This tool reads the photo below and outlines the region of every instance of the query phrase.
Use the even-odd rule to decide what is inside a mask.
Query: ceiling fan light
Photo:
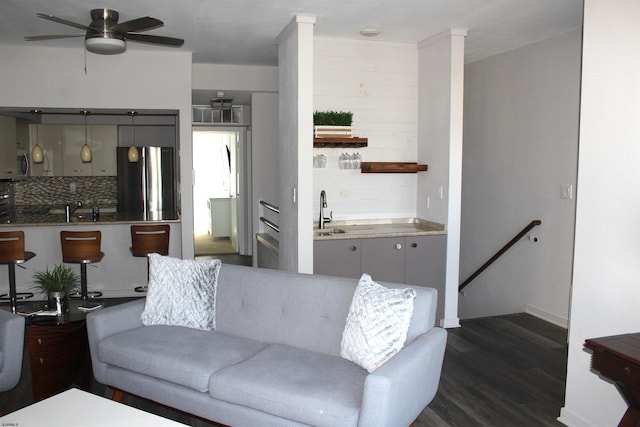
[[[132,163],[135,163],[139,161],[139,152],[137,148],[133,145],[131,145],[128,151],[128,161]]]
[[[42,149],[37,142],[36,145],[32,148],[31,155],[31,156],[33,163],[39,164],[44,162],[44,154]]]
[[[85,39],[85,45],[87,50],[93,53],[110,55],[113,54],[119,54],[125,52],[126,48],[126,41],[116,38],[93,37]]]
[[[92,153],[91,149],[87,143],[85,143],[82,147],[80,152],[80,156],[83,163],[88,163],[92,161]]]

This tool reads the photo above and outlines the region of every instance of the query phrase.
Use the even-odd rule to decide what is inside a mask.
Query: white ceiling
[[[82,30],[35,17],[38,12],[89,25],[89,9],[107,7],[119,11],[121,22],[148,15],[164,21],[164,27],[146,32],[150,34],[184,38],[186,43],[179,50],[193,53],[193,63],[207,63],[277,65],[276,37],[296,14],[314,15],[317,20],[314,31],[315,36],[364,39],[358,32],[365,28],[377,28],[382,34],[370,40],[398,42],[419,42],[449,28],[468,28],[468,35],[465,42],[467,63],[554,36],[580,26],[582,21],[582,0],[243,0],[227,1],[205,0],[6,0],[0,0],[0,44],[31,45],[80,49],[83,44],[83,38],[71,38],[32,42],[24,42],[23,36],[51,34],[81,34]],[[127,50],[176,50],[176,48],[162,48],[129,41]]]

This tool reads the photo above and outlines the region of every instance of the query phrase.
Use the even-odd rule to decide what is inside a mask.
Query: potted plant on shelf
[[[314,137],[318,138],[325,137],[344,137],[348,138],[352,136],[352,128],[353,112],[335,111],[315,111],[313,116],[314,124]]]
[[[73,269],[57,264],[51,272],[47,267],[46,271],[36,272],[34,275],[34,283],[39,290],[48,294],[48,306],[50,310],[56,309],[58,315],[69,311],[69,293],[77,288],[79,279]]]

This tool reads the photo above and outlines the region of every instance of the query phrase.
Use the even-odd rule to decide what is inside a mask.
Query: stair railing
[[[506,252],[514,245],[532,229],[537,226],[541,225],[542,221],[540,220],[533,220],[505,245],[501,249],[479,268],[460,285],[458,290],[460,292],[474,280],[478,276]]]

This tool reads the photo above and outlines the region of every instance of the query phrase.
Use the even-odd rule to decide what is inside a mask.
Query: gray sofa
[[[172,326],[144,326],[141,322],[144,299],[91,312],[86,318],[94,376],[100,383],[206,419],[232,426],[409,426],[432,400],[438,387],[446,341],[446,331],[434,326],[437,296],[434,289],[417,287],[413,314],[404,348],[387,362],[371,373],[340,357],[341,338],[357,280],[314,275],[308,275],[224,264],[219,273],[216,306],[216,331],[208,331]],[[400,285],[380,283],[388,287],[407,287]]]
[[[12,314],[4,310],[0,310],[0,392],[11,390],[18,384],[21,376],[24,343],[25,323],[25,319],[21,316]]]

